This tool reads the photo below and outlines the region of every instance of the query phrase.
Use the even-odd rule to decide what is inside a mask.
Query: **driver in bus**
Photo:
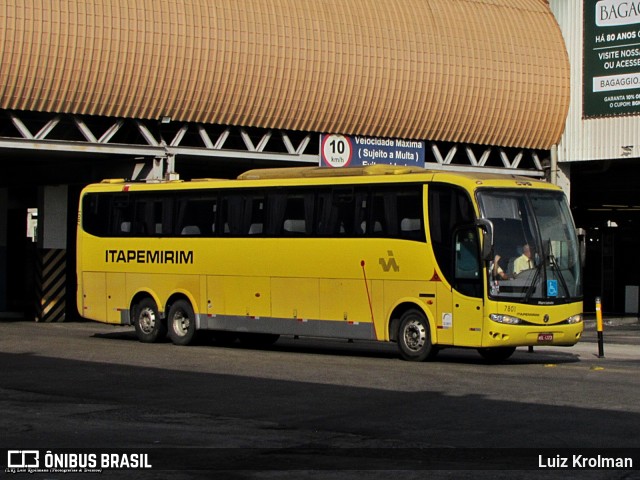
[[[514,276],[525,270],[531,269],[535,266],[532,257],[531,247],[527,244],[523,244],[523,251],[522,255],[517,258],[514,262],[513,266],[513,270]]]

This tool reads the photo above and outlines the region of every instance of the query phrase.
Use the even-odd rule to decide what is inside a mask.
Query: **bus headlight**
[[[515,325],[524,323],[525,322],[521,319],[517,317],[507,315],[499,314],[490,314],[490,319],[498,323],[508,324]]]
[[[564,323],[571,324],[575,324],[580,323],[583,321],[582,314],[576,314],[578,315],[574,315],[566,319]]]

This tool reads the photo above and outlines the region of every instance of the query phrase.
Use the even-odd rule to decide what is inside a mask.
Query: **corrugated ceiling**
[[[436,140],[547,149],[560,139],[569,105],[569,65],[562,35],[546,1],[538,0],[58,0],[0,0],[0,108],[153,119],[169,115],[173,120],[363,135]]]

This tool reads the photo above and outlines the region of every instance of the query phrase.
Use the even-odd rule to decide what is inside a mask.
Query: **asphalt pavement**
[[[640,479],[634,470],[565,471],[539,468],[539,453],[548,452],[550,458],[558,458],[568,448],[598,449],[597,454],[623,448],[637,451],[640,420],[638,367],[640,363],[640,324],[637,317],[605,317],[604,356],[599,358],[595,318],[586,317],[584,339],[573,347],[536,346],[532,355],[522,348],[505,364],[486,364],[474,350],[452,349],[443,352],[434,362],[415,364],[398,360],[395,346],[371,342],[320,341],[285,338],[269,349],[199,345],[186,349],[169,343],[139,344],[132,329],[89,322],[46,324],[15,320],[0,321],[0,357],[3,366],[0,376],[0,423],[6,449],[64,452],[149,452],[153,469],[106,469],[100,478],[202,480],[211,478],[256,479],[334,478],[339,479],[437,478],[490,479],[539,478]],[[438,456],[450,452],[465,456],[463,466],[451,461],[436,469],[422,456],[437,448]],[[525,457],[511,461],[518,471],[500,470],[488,461],[498,459],[517,448]],[[9,478],[84,479],[87,474],[50,474]],[[8,455],[0,449],[0,471]],[[481,456],[478,464],[465,457],[472,454]]]

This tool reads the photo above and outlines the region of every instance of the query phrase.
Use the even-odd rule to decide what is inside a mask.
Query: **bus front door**
[[[454,236],[454,259],[452,299],[452,319],[454,342],[456,346],[464,346],[477,347],[481,346],[483,315],[483,281],[477,228],[473,226],[458,229]]]

